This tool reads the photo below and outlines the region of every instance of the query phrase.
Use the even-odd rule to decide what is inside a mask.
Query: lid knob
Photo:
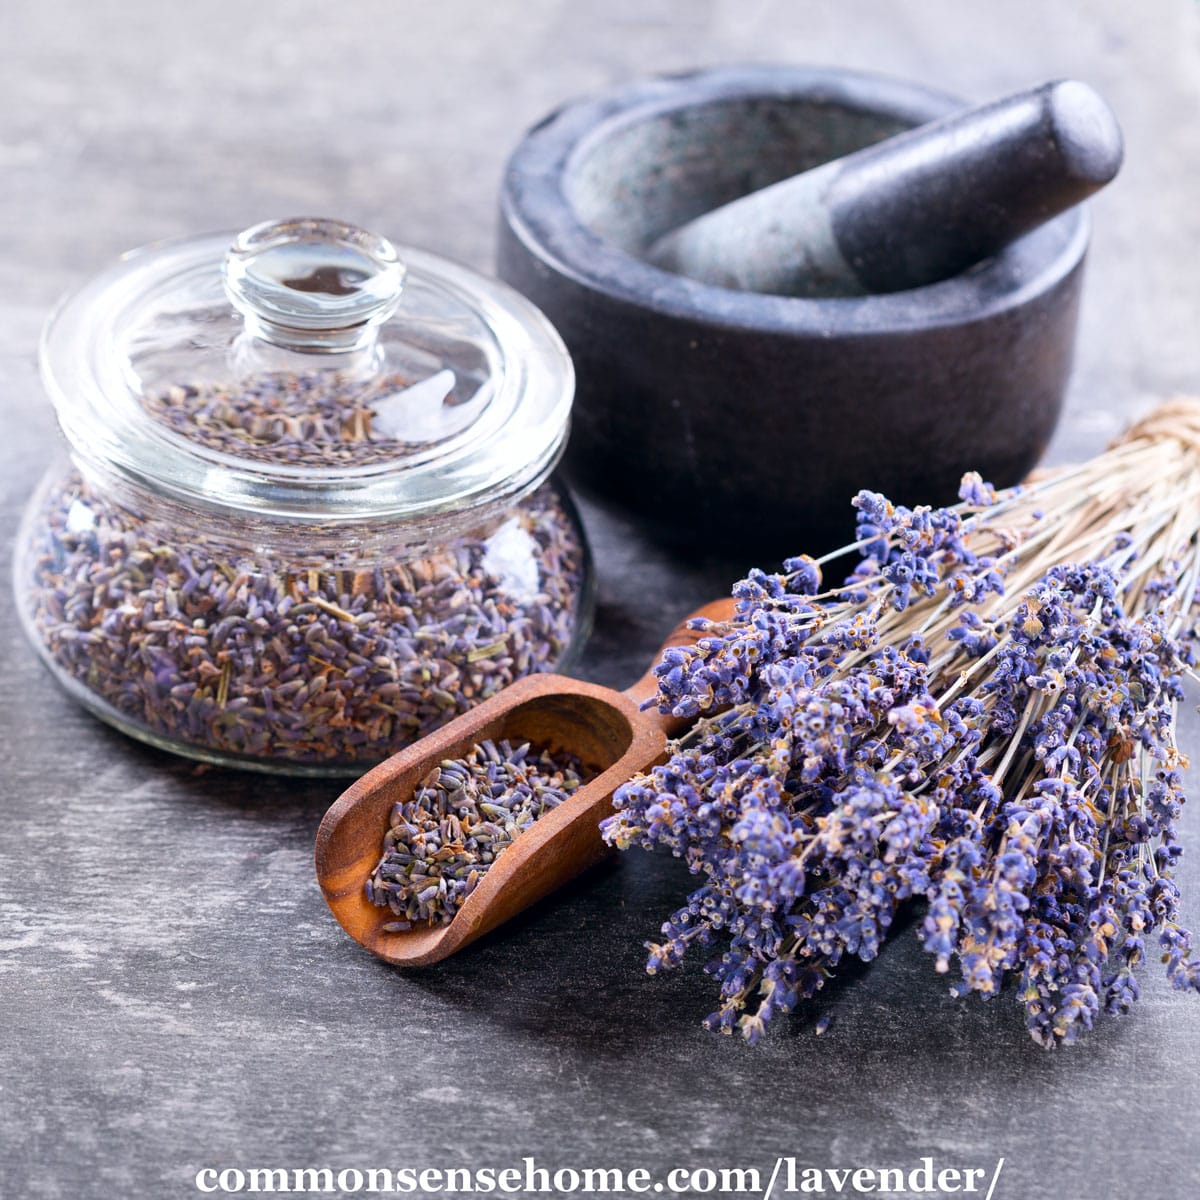
[[[322,353],[337,353],[361,349],[373,343],[376,327],[395,312],[407,272],[390,240],[343,222],[317,218],[295,218],[261,223],[240,233],[228,250],[222,267],[226,292],[252,335],[284,349]]]

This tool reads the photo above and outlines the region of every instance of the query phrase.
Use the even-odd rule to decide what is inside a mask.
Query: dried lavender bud
[[[73,694],[118,726],[174,748],[266,762],[337,766],[379,761],[527,674],[557,667],[576,634],[583,585],[584,549],[574,521],[549,485],[520,503],[493,528],[410,558],[365,563],[348,554],[304,565],[248,550],[119,508],[72,473],[32,516],[18,584],[32,639]]]
[[[1173,867],[1181,851],[1174,826],[1184,800],[1174,728],[1184,675],[1196,675],[1196,592],[1200,579],[1200,406],[1183,404],[1086,467],[1065,470],[1026,490],[997,493],[975,475],[964,478],[963,504],[951,509],[904,508],[875,493],[860,492],[858,542],[861,562],[843,586],[824,589],[820,560],[793,558],[779,575],[755,571],[735,587],[738,613],[729,623],[705,624],[697,645],[667,650],[658,667],[660,709],[700,719],[663,764],[620,787],[603,834],[616,846],[666,847],[686,861],[700,884],[663,927],[664,941],[650,945],[649,972],[677,965],[692,947],[724,946],[708,964],[722,995],[708,1026],[758,1041],[770,1019],[815,993],[846,954],[872,960],[903,902],[916,898],[927,905],[919,935],[941,973],[958,959],[961,991],[995,994],[1012,975],[1031,1037],[1046,1048],[1070,1043],[1103,1012],[1124,1013],[1139,994],[1134,972],[1157,939],[1173,986],[1200,990],[1190,934],[1180,926]]]
[[[422,443],[402,441],[375,426],[377,417],[412,381],[394,374],[364,379],[328,370],[322,371],[264,373],[235,385],[220,383],[175,385],[146,393],[141,402],[148,412],[180,435],[203,446],[248,460],[295,465],[364,465],[388,461],[417,448]]]
[[[584,772],[578,759],[569,753],[531,755],[529,743],[514,748],[507,740],[477,744],[461,759],[444,761],[427,775],[410,800],[394,804],[381,858],[365,887],[370,902],[389,909],[400,919],[384,927],[390,931],[404,931],[416,923],[447,924],[501,853],[544,813],[560,804],[583,783]]]

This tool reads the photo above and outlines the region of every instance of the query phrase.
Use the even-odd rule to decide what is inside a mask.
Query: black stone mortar
[[[1036,462],[1054,430],[1070,370],[1089,224],[1083,207],[1069,210],[958,277],[918,289],[864,297],[796,298],[729,290],[663,271],[639,257],[660,235],[732,199],[955,110],[962,102],[915,84],[839,70],[747,65],[644,80],[562,108],[531,129],[509,160],[502,192],[498,272],[534,301],[558,327],[575,359],[577,394],[568,465],[575,480],[637,512],[649,528],[670,539],[779,556],[829,548],[852,533],[851,497],[865,486],[906,504],[952,501],[963,471],[976,470],[999,487],[1018,481]]]

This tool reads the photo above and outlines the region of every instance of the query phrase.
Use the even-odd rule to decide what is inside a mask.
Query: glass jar
[[[143,741],[205,761],[302,774],[354,772],[397,751],[525,674],[569,668],[588,630],[591,594],[590,562],[582,527],[568,496],[551,476],[567,436],[574,382],[569,356],[546,318],[510,288],[439,258],[330,220],[300,219],[260,225],[242,233],[167,243],[131,253],[64,303],[49,322],[42,343],[42,372],[69,448],[30,500],[18,538],[15,577],[18,605],[29,639],[67,691],[102,718]]]

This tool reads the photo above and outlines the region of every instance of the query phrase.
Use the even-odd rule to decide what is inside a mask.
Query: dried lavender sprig
[[[780,576],[754,572],[736,588],[737,619],[708,627],[695,648],[668,651],[659,667],[661,706],[682,715],[705,714],[667,764],[621,788],[606,834],[617,845],[665,845],[684,858],[703,883],[664,927],[667,940],[651,947],[650,970],[676,964],[693,944],[729,943],[708,968],[721,980],[722,1002],[709,1024],[757,1040],[770,1017],[816,991],[844,953],[873,958],[900,902],[914,896],[929,901],[921,936],[943,970],[958,957],[966,989],[993,995],[1008,971],[1021,972],[1020,994],[1031,1034],[1045,1046],[1072,1041],[1100,1009],[1122,1012],[1137,995],[1132,973],[1151,934],[1159,936],[1176,986],[1197,987],[1189,935],[1178,926],[1170,869],[1179,851],[1173,824],[1182,800],[1173,725],[1182,674],[1192,669],[1195,637],[1191,607],[1200,574],[1200,406],[1186,404],[1161,411],[1101,459],[999,497],[975,475],[964,479],[963,504],[949,510],[899,509],[872,492],[858,496],[860,565],[843,587],[822,591],[818,562],[792,559]]]
[[[514,747],[509,741],[484,740],[460,759],[446,760],[432,770],[408,800],[394,804],[380,860],[365,886],[368,901],[391,910],[399,919],[384,927],[391,931],[405,931],[417,923],[447,924],[497,859],[517,837],[546,812],[558,806],[581,785],[585,774],[578,758],[563,751],[552,756],[548,749],[532,755],[529,742]]]

